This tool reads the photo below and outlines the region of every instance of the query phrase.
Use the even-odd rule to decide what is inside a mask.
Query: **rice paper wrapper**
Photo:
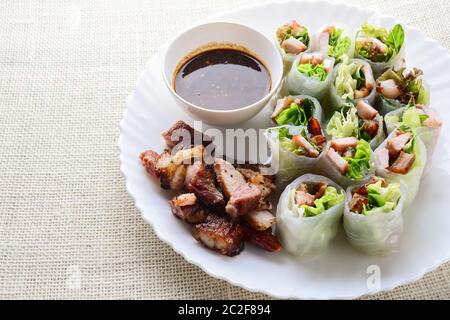
[[[427,163],[427,151],[425,146],[421,139],[416,139],[416,141],[414,149],[415,161],[412,167],[408,173],[404,175],[400,174],[393,173],[387,169],[384,168],[380,165],[378,157],[376,155],[379,149],[386,148],[387,140],[395,134],[395,130],[389,136],[377,149],[375,152],[375,161],[376,175],[386,179],[390,183],[396,182],[402,184],[406,186],[408,195],[405,200],[404,205],[405,209],[409,207],[415,198],[417,194],[420,187],[420,183]]]
[[[287,75],[291,69],[294,62],[298,55],[297,54],[287,53],[285,51],[281,46],[278,40],[276,33],[275,34],[275,44],[282,57],[283,63],[284,76],[285,75]],[[311,41],[310,39],[310,44],[305,52],[311,52]]]
[[[327,76],[326,81],[320,81],[315,77],[311,78],[305,75],[298,71],[297,66],[301,58],[304,53],[298,55],[294,61],[286,79],[284,91],[291,95],[307,95],[312,96],[320,100],[324,98],[328,91],[330,87],[332,80],[332,70]],[[328,58],[326,59],[332,59],[334,62],[334,58]]]
[[[397,205],[394,210],[388,213],[382,212],[375,213],[371,215],[366,215],[354,213],[350,211],[349,204],[352,198],[352,191],[359,189],[363,185],[348,187],[346,194],[346,202],[344,212],[343,224],[348,242],[356,249],[365,254],[375,256],[387,255],[397,251],[401,242],[403,231],[403,214],[402,214],[405,197],[407,193],[406,188],[402,183],[400,187],[402,195]]]
[[[427,158],[426,165],[424,170],[423,177],[425,177],[430,171],[432,167],[432,163],[433,157],[440,135],[442,127],[436,128],[424,127],[417,128],[416,131],[417,136],[424,144],[427,152]],[[400,123],[392,120],[395,118],[401,119],[406,108],[404,107],[393,111],[389,113],[385,116],[385,120],[386,128],[389,135],[398,127]],[[434,109],[427,108],[427,112],[432,113],[438,117],[439,117],[437,113]]]
[[[373,106],[375,103],[376,93],[377,95],[376,88],[376,84],[368,96],[362,99],[351,100],[347,99],[343,99],[337,92],[335,84],[336,79],[341,63],[334,67],[332,81],[330,88],[329,93],[327,97],[326,104],[328,108],[327,111],[332,112],[337,110],[346,103],[354,101],[355,106],[359,100],[365,100],[369,105]],[[365,66],[370,66],[369,62],[359,59],[354,59],[351,61],[355,61]],[[375,77],[374,80],[375,82]]]
[[[352,185],[364,184],[368,183],[375,174],[374,155],[371,150],[371,154],[370,167],[366,176],[362,179],[354,179],[347,177],[340,172],[326,155],[330,148],[330,142],[328,142],[326,147],[322,153],[317,169],[318,174],[320,174],[331,179],[344,188],[347,188]]]
[[[325,56],[329,56],[329,43],[321,43],[320,35],[324,29],[330,26],[330,25],[325,25],[317,32],[313,35],[312,40],[311,50],[321,52]],[[335,24],[337,25],[332,25],[337,29],[344,29],[343,35],[350,39],[350,44],[349,48],[345,54],[349,57],[353,57],[354,53],[355,43],[355,38],[353,33],[348,31],[352,29],[345,25]],[[336,63],[339,63],[341,61],[341,57],[333,57],[336,59]]]
[[[388,99],[384,97],[380,94],[379,93],[376,97],[375,101],[375,105],[378,110],[379,110],[380,114],[384,116],[394,111],[407,107],[408,106],[394,99]],[[428,83],[424,80],[422,79],[423,86],[425,87],[428,92],[430,92],[430,88]],[[427,102],[425,105],[427,107],[429,106],[430,102],[429,98]]]
[[[297,155],[287,150],[280,147],[280,145],[277,132],[272,130],[277,128],[273,128],[266,130],[265,135],[271,150],[271,155],[270,159],[271,163],[271,167],[276,171],[276,180],[279,187],[282,188],[298,177],[306,173],[316,173],[318,165],[321,161],[324,155],[323,150],[318,158],[312,158],[305,156]],[[300,133],[304,127],[286,126],[276,127],[279,128],[286,127],[290,129],[291,134],[300,134]]]
[[[336,188],[338,192],[344,192],[344,190],[334,182],[327,178],[311,174],[307,174],[300,177],[293,182],[285,189],[280,198],[277,209],[277,217],[276,232],[285,250],[289,253],[302,259],[309,259],[319,255],[326,251],[330,243],[335,237],[338,231],[344,208],[344,202],[329,209],[314,217],[303,217],[298,215],[294,207],[294,201],[295,191],[301,183],[311,183],[326,182],[328,185]]]

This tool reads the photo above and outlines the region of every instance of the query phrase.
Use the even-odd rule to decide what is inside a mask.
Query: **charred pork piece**
[[[352,212],[361,213],[363,210],[364,206],[368,205],[368,197],[360,194],[359,193],[355,193],[352,198],[349,204],[349,207]]]
[[[192,146],[201,144],[207,146],[212,142],[211,138],[196,130],[188,124],[183,121],[179,120],[170,128],[162,133],[162,136],[168,148],[173,149],[171,148],[177,147],[177,149],[184,149],[189,148]],[[195,140],[198,139],[198,141]]]
[[[314,117],[310,117],[310,118],[308,121],[308,132],[313,136],[315,136],[322,135],[322,131],[321,126],[319,120]]]
[[[396,158],[411,139],[412,135],[409,133],[404,133],[392,138],[389,138],[386,145],[389,152],[389,155],[390,159]]]
[[[394,173],[401,174],[407,174],[411,168],[414,163],[415,159],[415,158],[414,154],[410,154],[403,151],[401,151],[397,159],[388,170]]]
[[[193,237],[206,247],[220,252],[221,254],[229,256],[234,256],[238,254],[243,250],[244,244],[244,230],[242,226],[236,223],[231,222],[212,214],[210,214],[205,222],[198,224],[193,227]]]
[[[162,189],[181,190],[184,185],[187,169],[187,165],[199,159],[201,160],[203,156],[203,146],[197,146],[190,149],[186,149],[178,151],[174,155],[170,152],[166,151],[160,155],[156,164],[156,169],[159,174]]]
[[[227,198],[231,198],[232,194],[241,186],[246,184],[246,181],[242,174],[230,163],[224,160],[220,159],[215,159],[214,168],[215,173],[222,190]]]
[[[261,198],[261,192],[259,188],[252,184],[246,183],[237,188],[232,194],[226,206],[226,211],[231,217],[236,218],[240,216],[244,215],[252,211],[257,208]]]
[[[372,138],[373,138],[377,135],[379,128],[379,124],[377,121],[373,120],[365,120],[361,130],[365,132]]]
[[[175,216],[191,224],[196,224],[204,222],[207,218],[209,214],[208,210],[199,204],[197,202],[197,197],[192,192],[187,194],[183,194],[175,197],[171,200],[169,202],[172,212]]]
[[[203,163],[197,163],[188,168],[188,172],[189,180],[187,181],[185,180],[188,190],[196,195],[200,202],[206,206],[212,209],[223,211],[226,202],[222,193],[218,189],[215,184],[215,175],[213,169],[208,167]]]
[[[158,178],[159,176],[159,172],[157,168],[157,163],[159,159],[160,155],[154,151],[150,150],[141,153],[139,156],[140,159],[142,164],[148,173],[153,176]]]
[[[358,115],[361,119],[366,120],[374,120],[377,115],[378,115],[378,111],[367,103],[362,100],[360,100],[357,104],[356,106]]]
[[[257,230],[263,231],[268,229],[272,227],[272,225],[274,225],[276,221],[275,217],[270,211],[266,210],[260,210],[256,211],[253,211],[244,216],[247,222],[248,222],[250,226]]]
[[[275,191],[276,187],[273,182],[273,177],[264,176],[260,171],[249,169],[251,168],[237,168],[238,171],[243,175],[247,182],[252,184],[256,186],[260,189],[261,193],[261,199],[265,200]]]
[[[249,226],[246,226],[244,233],[245,240],[269,252],[278,252],[282,250],[282,246],[276,237],[272,234],[272,230],[269,229],[262,231],[257,230]]]

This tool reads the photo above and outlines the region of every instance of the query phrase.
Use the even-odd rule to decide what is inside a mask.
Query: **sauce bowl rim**
[[[283,79],[283,60],[281,55],[271,39],[259,30],[242,23],[227,21],[214,21],[210,22],[206,22],[195,25],[182,31],[173,37],[164,48],[162,58],[161,71],[163,76],[164,82],[169,90],[177,99],[193,108],[207,112],[223,114],[239,112],[252,109],[269,99],[276,93]],[[167,79],[165,69],[167,58],[167,53],[170,47],[184,35],[189,32],[198,28],[208,25],[212,25],[213,24],[227,24],[240,26],[248,29],[253,32],[257,33],[267,40],[276,53],[277,58],[281,71],[277,79],[273,78],[273,73],[266,61],[260,61],[267,69],[274,84],[271,88],[271,90],[259,100],[249,105],[228,110],[215,110],[199,106],[188,101],[178,94],[173,87],[172,82]],[[236,44],[246,48],[244,43]],[[216,41],[220,43],[220,40]]]

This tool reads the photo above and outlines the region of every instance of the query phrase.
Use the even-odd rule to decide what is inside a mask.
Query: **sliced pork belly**
[[[362,127],[362,131],[366,132],[371,138],[373,138],[377,135],[379,128],[379,122],[374,120],[364,120],[364,123]]]
[[[281,43],[281,47],[287,52],[285,53],[297,54],[301,53],[307,50],[307,46],[304,44],[299,40],[295,38],[292,37],[285,40]]]
[[[298,206],[306,205],[309,206],[313,206],[316,199],[317,198],[313,195],[312,195],[306,191],[301,190],[297,190],[295,194],[295,204]]]
[[[167,130],[162,133],[162,136],[167,146],[171,149],[178,145],[182,148],[188,148],[194,145],[203,144],[205,147],[211,143],[211,138],[207,136],[196,130],[188,124],[183,121],[179,120],[174,124]],[[195,141],[196,138],[200,141]]]
[[[159,177],[159,172],[157,168],[157,163],[159,159],[160,155],[154,151],[150,150],[142,152],[139,156],[141,162],[144,167],[149,174],[155,177]]]
[[[191,193],[188,194],[183,194],[175,197],[171,200],[169,202],[172,212],[176,217],[181,219],[191,224],[196,224],[204,222],[207,218],[210,212],[204,207],[197,203],[197,199],[195,195]]]
[[[275,216],[269,211],[267,210],[255,210],[245,215],[245,218],[247,222],[248,222],[250,226],[257,230],[261,230],[261,231],[269,229],[273,225],[275,224],[276,220]]]
[[[376,158],[381,167],[385,169],[389,167],[389,150],[385,148],[380,149],[376,150],[375,155]]]
[[[260,201],[261,197],[261,192],[259,188],[249,183],[245,183],[236,189],[232,194],[226,206],[226,211],[231,217],[235,218],[246,214],[256,209]]]
[[[320,154],[303,136],[299,135],[292,137],[292,142],[296,145],[304,150],[309,156],[313,158],[317,158]]]
[[[332,148],[330,148],[326,156],[339,172],[343,175],[348,171],[349,167],[347,161],[343,158]]]
[[[358,139],[354,137],[347,137],[345,138],[340,138],[331,140],[331,148],[332,148],[339,153],[342,153],[346,151],[346,149],[351,148],[356,148],[356,147],[358,143]]]
[[[205,222],[198,224],[193,227],[193,237],[208,248],[219,251],[221,254],[229,256],[234,256],[240,253],[244,246],[244,230],[242,226],[236,223],[225,220],[225,219],[212,214],[208,216],[207,220]]]
[[[308,121],[308,132],[313,136],[323,135],[322,134],[322,129],[319,120],[314,117],[310,117],[310,118]]]
[[[282,246],[276,237],[272,233],[271,228],[263,231],[256,230],[251,227],[246,227],[244,234],[245,240],[269,252],[279,252],[282,248]]]
[[[234,191],[238,188],[246,183],[246,181],[242,174],[230,163],[222,159],[215,159],[214,168],[217,180],[220,185],[223,192],[227,198],[230,198]]]
[[[409,142],[412,137],[410,133],[404,133],[395,137],[389,138],[387,142],[387,148],[389,152],[389,155],[390,159],[395,159],[407,144]]]
[[[265,201],[272,193],[276,188],[272,181],[273,177],[264,176],[260,171],[255,171],[261,169],[256,168],[252,169],[240,167],[236,169],[243,175],[247,182],[252,184],[259,188],[261,192],[261,199]]]
[[[189,176],[190,180],[186,181],[188,190],[196,195],[200,202],[206,206],[213,209],[222,210],[225,206],[225,200],[223,195],[218,189],[215,184],[215,175],[213,169],[205,166],[207,165],[200,163],[200,164],[196,163],[192,167],[188,169]]]
[[[389,99],[397,99],[402,93],[400,89],[394,80],[390,79],[389,80],[381,81],[378,86],[378,92],[379,92],[385,97]]]
[[[403,151],[401,151],[397,159],[389,169],[391,172],[404,175],[405,174],[407,174],[414,163],[415,159],[415,157],[413,154],[409,154]]]
[[[357,213],[361,213],[365,205],[368,205],[368,198],[358,193],[355,193],[352,198],[349,204],[349,207],[351,211]]]
[[[362,100],[360,100],[357,104],[356,106],[358,115],[361,118],[365,120],[372,120],[378,115],[378,111],[367,103]]]

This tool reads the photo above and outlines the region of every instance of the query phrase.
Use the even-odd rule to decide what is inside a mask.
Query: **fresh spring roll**
[[[407,193],[406,187],[399,183],[388,183],[382,178],[375,177],[372,181],[367,184],[349,187],[346,193],[346,201],[343,220],[346,237],[352,246],[362,252],[369,255],[386,255],[397,251],[400,244],[403,231],[403,206]]]
[[[311,117],[315,117],[321,124],[323,120],[323,114],[321,105],[317,99],[313,97],[304,95],[298,96],[288,96],[278,100],[272,115],[272,122],[279,126],[286,125],[303,126],[307,126]]]
[[[292,95],[298,95],[300,94],[313,96],[319,100],[323,98],[328,91],[332,80],[332,75],[334,63],[334,58],[325,57],[320,53],[317,52],[313,53],[303,53],[297,56],[297,57],[294,61],[291,69],[287,76],[285,84],[285,91]]]
[[[428,106],[430,99],[430,92],[428,84],[423,79],[423,72],[419,69],[415,68],[407,72],[405,68],[401,68],[396,71],[393,67],[381,75],[376,81],[378,94],[376,104],[382,115],[385,115],[390,112],[400,108],[405,107],[410,103],[414,103]]]
[[[375,160],[376,174],[381,177],[385,178],[390,184],[395,182],[402,183],[408,188],[408,194],[403,207],[408,208],[416,196],[419,189],[420,183],[427,160],[427,152],[422,140],[417,137],[413,131],[405,126],[401,126],[392,132],[388,138],[375,150]]]
[[[433,155],[439,138],[442,126],[442,122],[439,117],[436,111],[433,110],[422,105],[409,105],[409,106],[392,111],[385,116],[385,121],[388,134],[392,133],[397,127],[408,127],[416,133],[417,137],[421,139],[425,146],[427,151],[427,160],[426,167],[424,171],[425,176],[431,168]]]
[[[323,150],[326,144],[326,139],[321,130],[320,124],[316,118],[311,117],[306,126],[284,126],[267,129],[266,135],[271,151],[271,158],[272,166],[277,172],[277,183],[281,186],[285,186],[300,175],[310,172],[314,172],[323,155]]]
[[[334,58],[336,63],[341,62],[344,56],[353,56],[354,45],[353,41],[353,37],[346,32],[346,28],[338,26],[327,26],[322,28],[318,34],[314,36],[312,47],[312,50],[322,52],[323,56],[328,56]]]
[[[304,26],[301,25],[295,20],[285,24],[277,29],[275,37],[277,46],[282,56],[284,64],[284,69],[285,73],[289,72],[292,66],[292,64],[298,54],[308,51],[311,42],[310,35],[308,29]]]
[[[405,63],[405,35],[403,27],[399,24],[395,25],[389,32],[386,28],[380,27],[365,23],[357,33],[355,43],[355,57],[366,61],[371,65],[375,77],[379,77],[385,70],[393,66],[402,67]]]
[[[351,101],[356,102],[363,99],[367,101],[370,105],[374,103],[376,95],[376,86],[371,67],[367,62],[359,59],[349,59],[345,56],[342,62],[335,67],[333,72],[331,88],[330,88],[328,105],[332,111],[340,107],[345,103]]]
[[[375,172],[375,167],[373,161],[373,153],[368,142],[362,139],[359,140],[353,137],[334,139],[328,142],[327,146],[323,152],[324,154],[318,166],[318,172],[323,175],[326,176],[345,188],[351,185],[367,183],[371,179]]]
[[[323,253],[337,234],[344,208],[345,192],[339,185],[327,178],[311,174],[307,174],[298,178],[287,187],[282,194],[278,203],[276,219],[277,220],[276,231],[286,251],[291,254],[301,258],[308,259]]]
[[[371,149],[374,150],[383,142],[385,138],[383,118],[378,112],[377,110],[361,99],[357,104],[356,107],[350,103],[344,104],[340,110],[335,112],[330,119],[326,128],[327,137],[331,139],[340,138],[353,137],[366,140],[370,145]]]

